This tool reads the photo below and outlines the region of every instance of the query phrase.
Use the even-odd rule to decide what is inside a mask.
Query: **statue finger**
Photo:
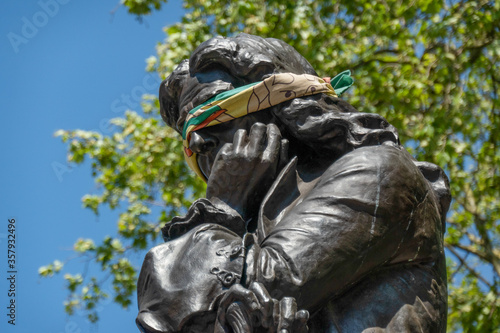
[[[308,331],[307,322],[309,319],[309,312],[306,310],[301,310],[296,312],[295,316],[295,320],[292,327],[292,332],[297,333],[307,333]]]
[[[280,170],[285,167],[288,162],[289,162],[288,157],[289,159],[288,155],[289,141],[286,139],[281,139],[280,151],[279,164],[279,170]]]
[[[280,302],[280,316],[278,326],[278,333],[291,333],[292,331],[296,313],[297,311],[297,307],[296,300],[291,297],[284,297]]]
[[[272,298],[262,283],[256,282],[252,282],[249,288],[256,296],[261,306],[260,312],[261,314],[260,318],[262,326],[266,328],[273,326],[274,303]]]
[[[265,149],[267,138],[266,132],[268,127],[262,123],[255,123],[250,130],[249,138],[248,151],[253,153],[257,153],[257,157]]]
[[[233,141],[233,145],[234,151],[236,155],[241,155],[243,152],[248,142],[248,138],[246,130],[242,129],[240,129],[234,134]]]
[[[220,302],[219,301],[218,318],[219,322],[224,326],[226,322],[226,314],[227,310],[231,304],[235,302],[239,302],[247,311],[252,312],[256,311],[260,309],[260,305],[258,300],[254,293],[251,291],[238,284],[231,287],[222,298]]]
[[[215,159],[217,161],[222,159],[223,160],[227,160],[231,157],[233,156],[233,144],[231,143],[227,143],[225,144],[224,144],[217,154],[217,155]]]
[[[262,160],[268,162],[274,162],[278,160],[280,152],[281,140],[281,134],[278,128],[275,124],[269,124],[267,127],[267,145],[262,155]]]
[[[253,333],[253,328],[252,323],[248,313],[247,313],[239,303],[232,303],[229,307],[227,311],[226,317],[228,325],[231,327],[233,333]]]

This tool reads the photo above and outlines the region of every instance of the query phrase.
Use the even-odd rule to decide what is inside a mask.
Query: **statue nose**
[[[192,132],[189,144],[189,148],[195,153],[198,154],[202,154],[206,153],[216,147],[218,143],[218,141],[215,137],[205,134],[198,133],[196,132]]]

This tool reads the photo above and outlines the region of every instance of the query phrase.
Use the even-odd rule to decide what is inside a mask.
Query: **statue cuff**
[[[246,231],[245,222],[239,214],[233,209],[223,202],[217,199],[209,200],[204,198],[195,201],[190,207],[185,217],[175,217],[161,229],[164,240],[169,241],[178,238],[195,227],[205,223],[217,224],[223,226],[241,236],[245,234]]]

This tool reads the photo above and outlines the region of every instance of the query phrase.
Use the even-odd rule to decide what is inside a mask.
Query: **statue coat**
[[[250,232],[245,229],[245,223],[236,213],[222,203],[201,199],[195,202],[185,218],[173,221],[164,228],[166,243],[153,248],[146,256],[138,283],[139,321],[147,323],[158,332],[210,332],[218,329],[216,317],[217,303],[232,284],[247,286],[253,281],[262,282],[273,298],[295,297],[299,309],[307,309],[311,315],[308,325],[310,332],[446,332],[446,276],[443,243],[444,219],[450,201],[448,181],[442,170],[433,164],[415,161],[402,147],[386,141],[383,145],[359,147],[332,162],[330,168],[312,180],[301,180],[296,157],[283,168],[260,206],[256,228]],[[255,332],[268,332],[260,327]]]

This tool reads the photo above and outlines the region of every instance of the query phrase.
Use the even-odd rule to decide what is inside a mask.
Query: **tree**
[[[352,69],[356,81],[355,87],[346,99],[361,111],[380,113],[399,130],[402,142],[417,159],[437,163],[450,177],[453,200],[448,218],[446,238],[449,284],[449,331],[500,332],[500,149],[500,101],[499,97],[500,75],[497,70],[500,64],[500,1],[416,0],[410,3],[399,0],[310,1],[184,0],[185,14],[182,21],[166,28],[167,38],[157,46],[157,57],[148,58],[147,70],[165,76],[200,43],[216,35],[232,35],[241,32],[282,39],[296,48],[313,66],[321,76],[331,76],[346,69]],[[97,214],[100,207],[123,208],[118,220],[118,237],[105,239],[96,245],[92,240],[77,239],[74,250],[111,274],[115,301],[126,307],[134,293],[137,271],[126,258],[126,252],[147,249],[159,234],[159,228],[174,216],[182,213],[194,198],[203,196],[204,186],[183,163],[179,137],[161,122],[158,112],[158,99],[154,96],[145,96],[141,114],[130,111],[122,118],[115,119],[116,131],[111,137],[84,131],[60,131],[56,133],[68,146],[68,161],[79,165],[86,157],[92,160],[92,173],[102,190],[101,194],[83,196],[83,204]],[[65,309],[70,314],[80,305],[87,309],[91,320],[96,320],[95,305],[106,296],[95,278],[66,274],[70,296]],[[122,1],[133,14],[143,15],[160,8],[163,1],[136,1]],[[40,275],[50,276],[63,269],[61,261],[40,268]]]

